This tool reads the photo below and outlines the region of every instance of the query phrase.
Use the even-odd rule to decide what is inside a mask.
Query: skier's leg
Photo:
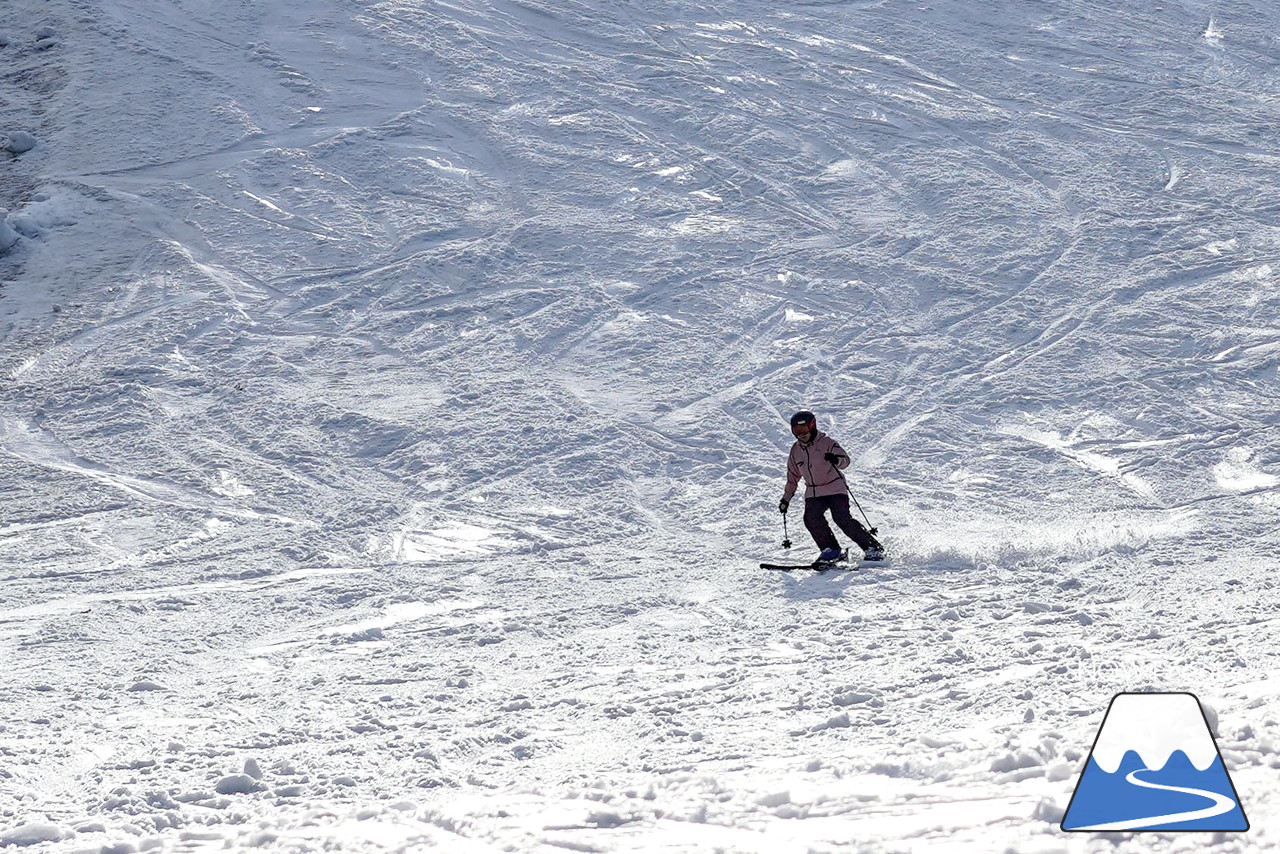
[[[806,498],[804,516],[804,523],[819,548],[824,550],[830,548],[839,548],[838,542],[825,517],[827,506],[824,498]]]
[[[852,517],[849,506],[848,495],[837,495],[830,498],[832,517],[836,523],[864,552],[871,548],[883,548],[877,539],[866,530],[860,522]]]

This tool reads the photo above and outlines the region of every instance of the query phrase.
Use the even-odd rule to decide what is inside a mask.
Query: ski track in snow
[[[1275,850],[1280,699],[1271,570],[1280,556],[1275,175],[1273,10],[1264,4],[1015,4],[474,2],[10,2],[0,36],[0,135],[25,128],[38,146],[5,159],[0,201],[20,239],[0,260],[0,682],[0,844],[53,852],[264,851],[1180,851],[1178,839],[1124,833],[1064,841],[1057,826],[1108,700],[1120,690],[1192,690],[1218,710],[1220,746],[1253,829],[1194,841],[1220,852]],[[791,410],[808,406],[853,455],[852,488],[890,547],[890,565],[829,573],[760,573],[757,562],[784,558],[778,513]],[[795,513],[789,532],[807,559],[808,540]]]

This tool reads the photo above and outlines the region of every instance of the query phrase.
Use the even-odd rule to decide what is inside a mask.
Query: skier
[[[816,416],[811,411],[803,410],[791,416],[791,429],[797,440],[790,449],[786,488],[779,505],[780,512],[786,514],[801,477],[806,481],[804,523],[821,552],[819,561],[837,561],[845,555],[826,518],[829,510],[835,523],[863,549],[865,561],[878,561],[884,558],[883,545],[850,514],[848,489],[841,471],[849,465],[850,458],[835,440],[817,429]]]

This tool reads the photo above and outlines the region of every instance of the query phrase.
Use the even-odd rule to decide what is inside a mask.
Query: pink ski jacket
[[[783,498],[790,501],[796,492],[801,478],[806,482],[805,498],[811,498],[845,493],[846,486],[838,470],[846,468],[850,462],[849,456],[836,441],[821,431],[817,431],[813,440],[806,445],[796,440],[791,449],[788,461],[788,473],[786,487]],[[841,456],[839,466],[832,466],[824,457],[828,452]]]

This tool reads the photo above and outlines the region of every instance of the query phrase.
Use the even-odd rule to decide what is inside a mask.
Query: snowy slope
[[[30,132],[37,147],[0,158],[0,204],[19,239],[0,262],[0,841],[54,851],[246,849],[392,851],[1119,851],[1280,849],[1280,706],[1272,573],[1280,556],[1276,371],[1280,334],[1276,8],[1264,2],[822,2],[550,2],[546,0],[7,0],[0,60],[0,133]],[[1064,836],[1056,826],[1113,693],[1190,690],[1217,712],[1219,744],[1253,828],[1247,836]],[[759,573],[759,559],[784,557],[778,514],[790,412],[805,405],[853,452],[853,488],[893,555],[889,567],[817,576]],[[796,512],[790,535],[811,555]]]

